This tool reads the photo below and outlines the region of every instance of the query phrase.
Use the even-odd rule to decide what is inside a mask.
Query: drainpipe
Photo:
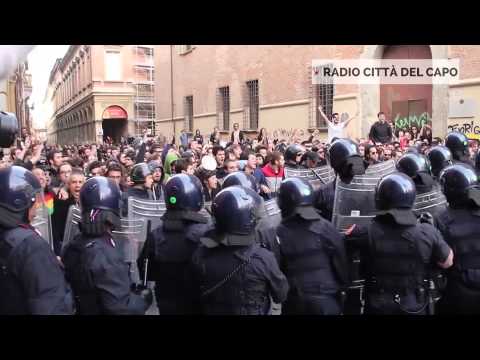
[[[170,52],[171,78],[171,116],[173,124],[173,127],[174,137],[176,137],[176,122],[174,119],[174,109],[173,90],[173,49],[174,45],[170,45]]]

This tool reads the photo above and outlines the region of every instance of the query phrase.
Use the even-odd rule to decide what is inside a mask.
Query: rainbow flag
[[[49,215],[52,215],[54,211],[54,195],[51,193],[47,193],[44,197],[44,203],[47,209]]]

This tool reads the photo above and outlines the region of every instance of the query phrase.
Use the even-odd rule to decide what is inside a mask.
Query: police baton
[[[326,184],[326,183],[312,168],[311,170],[313,173],[317,178],[318,179],[323,183],[321,184]]]

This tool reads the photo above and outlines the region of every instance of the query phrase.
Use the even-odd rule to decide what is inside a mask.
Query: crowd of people
[[[108,141],[102,144],[66,145],[45,145],[22,129],[22,135],[9,153],[4,155],[0,166],[19,165],[33,171],[42,185],[46,199],[53,198],[52,221],[55,252],[59,254],[65,228],[65,222],[70,205],[78,204],[80,188],[89,177],[104,176],[115,181],[123,192],[123,215],[127,216],[127,199],[131,196],[143,199],[164,200],[163,189],[171,175],[183,173],[197,176],[202,184],[205,201],[210,203],[220,190],[223,179],[229,174],[240,171],[253,175],[258,185],[260,195],[266,200],[273,198],[278,187],[271,186],[273,178],[279,184],[285,177],[284,167],[303,168],[316,168],[327,165],[326,155],[331,142],[344,135],[345,124],[340,124],[339,113],[334,113],[328,122],[330,143],[323,137],[318,129],[310,133],[296,129],[277,129],[270,133],[264,128],[260,129],[258,136],[254,138],[247,137],[239,128],[239,124],[234,124],[234,129],[226,141],[222,140],[218,127],[208,136],[203,136],[198,129],[192,137],[183,129],[181,133],[179,146],[172,137],[145,135],[141,138],[123,138],[120,144],[115,145]],[[392,159],[397,160],[410,149],[414,148],[423,155],[433,146],[442,145],[442,138],[432,138],[431,126],[425,125],[419,130],[414,126],[408,130],[394,130],[394,126],[386,120],[384,113],[379,113],[377,122],[372,125],[368,138],[355,139],[361,155],[369,165]],[[472,162],[478,150],[478,140],[469,140],[470,157]],[[298,151],[295,155],[286,152],[288,145],[298,144]],[[339,124],[340,130],[334,129]]]
[[[153,261],[150,277],[162,279],[164,286],[156,295],[161,313],[191,313],[191,304],[178,303],[179,299],[185,300],[193,287],[188,281],[181,285],[183,268],[196,249],[193,265],[207,283],[218,284],[203,292],[201,297],[220,287],[254,258],[262,259],[257,270],[265,274],[273,303],[283,303],[283,313],[341,314],[341,302],[333,294],[324,300],[315,298],[306,306],[302,294],[290,294],[291,281],[300,281],[292,264],[302,267],[310,261],[303,257],[331,258],[332,263],[325,268],[317,264],[311,264],[301,281],[308,285],[310,275],[313,286],[320,286],[324,280],[337,290],[348,285],[346,243],[342,240],[345,235],[351,244],[358,243],[360,247],[370,246],[369,235],[352,226],[342,235],[331,223],[335,182],[327,183],[318,192],[306,181],[286,176],[287,170],[315,169],[324,166],[331,166],[342,181],[347,183],[357,174],[363,174],[368,166],[394,159],[400,172],[386,176],[377,186],[376,200],[380,216],[393,213],[393,220],[378,223],[381,229],[396,229],[385,243],[393,249],[398,245],[387,242],[402,234],[406,226],[410,226],[416,240],[430,245],[423,256],[437,262],[442,269],[452,266],[453,253],[429,218],[424,221],[430,225],[418,225],[410,212],[417,192],[432,188],[439,175],[433,171],[425,160],[433,147],[442,154],[442,147],[449,153],[440,159],[442,169],[456,157],[464,163],[473,165],[478,157],[478,142],[458,133],[451,137],[460,150],[446,148],[442,139],[432,137],[431,128],[426,124],[420,129],[398,130],[379,113],[367,139],[345,140],[344,130],[349,118],[334,113],[328,121],[328,139],[324,139],[318,129],[311,133],[298,129],[268,131],[262,128],[255,138],[248,137],[236,123],[226,142],[217,128],[207,137],[197,129],[192,137],[182,129],[179,146],[173,137],[145,135],[141,138],[123,138],[119,145],[110,141],[100,144],[46,145],[23,129],[17,143],[4,154],[1,167],[18,175],[23,168],[31,171],[41,186],[44,200],[53,199],[53,206],[47,205],[52,218],[53,251],[60,261],[65,263],[68,279],[76,289],[93,285],[84,283],[77,270],[91,261],[100,261],[95,256],[89,260],[78,260],[79,247],[85,247],[84,240],[75,239],[66,252],[62,246],[68,212],[71,205],[79,205],[82,209],[82,234],[89,240],[110,232],[120,218],[128,216],[128,197],[166,202],[167,208],[163,225],[150,233],[138,262],[139,270],[146,272],[145,258]],[[259,314],[271,313],[270,300],[253,298],[244,299],[239,295],[239,303],[226,304],[214,303],[208,313],[236,311]],[[135,289],[136,302],[124,307],[117,300],[110,311],[142,313],[152,304],[149,289],[144,286]],[[283,222],[273,225],[263,218],[258,209],[263,207],[256,198],[266,201],[276,198]],[[465,184],[457,186],[478,186],[476,175],[461,167],[444,176],[455,185],[460,177]],[[215,219],[213,230],[197,213],[205,203],[214,203],[210,211]],[[233,255],[241,259],[234,271],[219,281],[218,276],[235,261]],[[246,252],[226,254],[214,249],[220,244]],[[102,250],[109,261],[119,261],[118,255],[108,247]],[[258,249],[250,247],[253,238],[261,245]],[[294,241],[299,235],[306,243],[298,244]],[[196,242],[200,238],[205,247],[197,248]],[[316,246],[319,238],[323,244],[321,250]],[[210,257],[219,259],[210,264]],[[178,242],[170,243],[172,235]],[[393,312],[398,310],[371,310]],[[255,281],[250,289],[254,293]]]

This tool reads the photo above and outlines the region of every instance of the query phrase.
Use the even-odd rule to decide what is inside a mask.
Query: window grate
[[[245,86],[244,97],[244,129],[258,129],[259,117],[259,89],[258,80],[251,80],[246,82]]]
[[[310,68],[310,107],[309,126],[312,128],[327,128],[327,123],[321,115],[318,107],[322,105],[323,111],[328,118],[331,119],[333,108],[334,89],[334,85],[331,79],[322,79],[322,83],[318,84],[312,84],[312,68]],[[332,68],[332,64],[322,66],[322,68],[327,66]]]
[[[187,96],[185,97],[184,106],[184,119],[185,129],[186,129],[190,132],[194,131],[193,130],[193,96]]]
[[[230,127],[230,98],[229,87],[222,87],[217,89],[217,127],[225,131],[228,131]]]

